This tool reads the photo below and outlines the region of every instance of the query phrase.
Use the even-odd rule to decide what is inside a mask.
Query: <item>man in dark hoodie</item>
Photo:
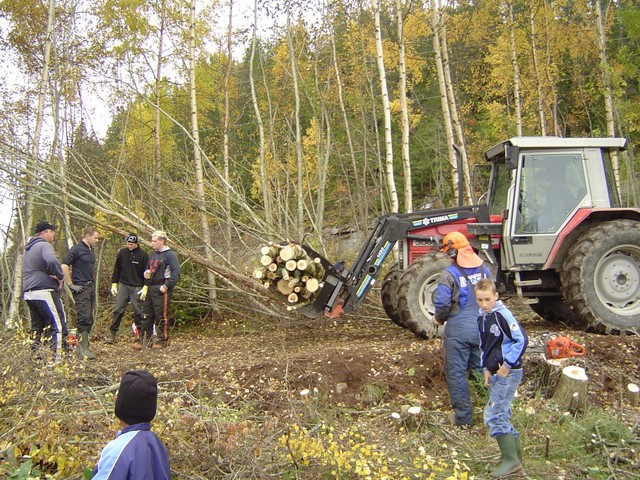
[[[138,244],[138,236],[134,233],[130,233],[125,238],[126,246],[118,252],[112,275],[111,293],[116,299],[107,343],[115,343],[117,334],[128,303],[130,302],[134,313],[134,321],[137,331],[141,330],[143,321],[142,304],[138,293],[144,284],[144,272],[147,266],[149,256]]]
[[[45,339],[50,340],[54,361],[58,361],[62,350],[67,348],[66,340],[68,332],[65,312],[59,295],[64,282],[63,270],[51,244],[55,237],[55,226],[46,221],[39,221],[35,228],[35,235],[28,239],[23,258],[23,297],[29,307],[31,319],[32,350],[37,351],[41,345],[43,334]]]
[[[143,346],[154,348],[162,348],[168,346],[169,334],[169,322],[168,315],[170,300],[174,288],[180,277],[180,265],[176,254],[167,244],[167,234],[163,231],[158,230],[152,234],[151,243],[154,252],[150,255],[147,269],[144,273],[145,283],[140,292],[140,298],[145,302],[143,308],[144,324],[141,336],[143,340],[142,344],[134,344],[134,348],[139,349]],[[157,327],[155,339],[153,333],[154,325]]]

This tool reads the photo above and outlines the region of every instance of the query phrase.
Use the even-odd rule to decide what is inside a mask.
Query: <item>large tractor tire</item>
[[[407,328],[402,319],[401,313],[398,309],[398,298],[397,293],[400,276],[397,264],[391,267],[391,268],[384,278],[381,287],[381,299],[385,311],[391,320],[397,325],[403,328]]]
[[[420,258],[408,267],[400,278],[397,294],[398,298],[398,308],[405,326],[420,338],[425,339],[434,338],[442,335],[444,328],[436,323],[434,319],[435,315],[434,299],[440,272],[451,265],[451,261],[441,253],[437,253],[434,257],[427,255]]]
[[[587,327],[595,330],[603,329],[610,333],[640,332],[640,223],[632,220],[613,220],[594,227],[584,233],[570,249],[564,262],[561,275],[562,292],[568,303],[576,314]]]

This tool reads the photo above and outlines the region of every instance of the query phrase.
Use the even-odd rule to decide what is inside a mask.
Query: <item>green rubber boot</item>
[[[95,354],[89,350],[89,332],[79,332],[78,336],[79,336],[78,356],[81,359],[85,358],[90,360],[95,358]]]
[[[513,435],[516,446],[516,450],[518,458],[522,464],[523,460],[522,453],[520,443],[520,439],[519,435]]]
[[[516,440],[512,434],[506,434],[495,437],[500,449],[502,457],[500,465],[490,473],[491,478],[502,478],[520,471],[522,468],[522,464],[518,456]]]

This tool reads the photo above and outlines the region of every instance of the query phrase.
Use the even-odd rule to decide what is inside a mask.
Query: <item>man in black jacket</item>
[[[84,229],[82,240],[72,247],[62,259],[62,268],[65,278],[65,282],[73,294],[77,319],[79,343],[78,356],[82,359],[95,359],[95,354],[90,350],[89,337],[94,321],[94,312],[96,299],[95,278],[94,270],[95,262],[94,247],[99,243],[99,233],[95,227],[89,226]]]
[[[60,291],[64,282],[62,267],[51,245],[55,236],[55,226],[46,221],[40,221],[35,228],[35,235],[28,239],[23,258],[23,297],[29,308],[31,316],[31,324],[32,348],[35,352],[40,347],[43,335],[51,341],[54,362],[59,360],[62,348],[66,348],[67,331],[66,317],[64,309],[60,299]]]
[[[117,334],[128,303],[130,302],[134,313],[134,320],[136,331],[140,331],[143,325],[143,316],[142,311],[143,303],[140,299],[139,293],[144,284],[144,272],[148,263],[149,256],[138,244],[138,236],[134,233],[130,233],[125,237],[126,247],[119,251],[115,262],[112,275],[111,292],[116,299],[112,317],[112,321],[106,343],[115,343]]]

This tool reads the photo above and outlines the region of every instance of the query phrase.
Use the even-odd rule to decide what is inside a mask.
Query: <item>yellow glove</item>
[[[144,301],[146,298],[146,297],[148,290],[148,286],[144,285],[141,290],[137,292],[140,297],[140,300]]]
[[[116,283],[112,283],[111,286],[111,294],[114,296],[116,296],[118,292],[118,284]]]

